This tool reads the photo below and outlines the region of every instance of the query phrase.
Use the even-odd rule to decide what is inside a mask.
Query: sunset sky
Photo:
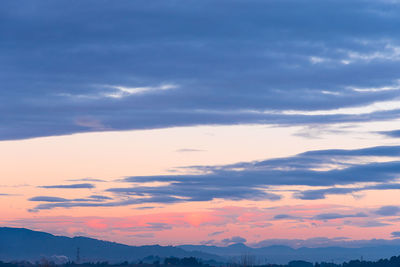
[[[395,242],[400,233],[400,0],[339,0],[335,1],[303,0],[118,0],[5,0],[0,5],[0,226],[21,227],[67,236],[80,235],[134,245],[158,244],[163,245],[202,244],[224,246],[240,242],[255,247],[277,244],[299,246],[354,245],[371,242]]]

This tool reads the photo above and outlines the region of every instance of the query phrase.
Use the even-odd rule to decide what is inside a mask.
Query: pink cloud
[[[136,239],[128,238],[146,233],[146,242],[155,243],[179,244],[186,242],[198,243],[209,239],[209,233],[220,232],[219,240],[237,235],[242,236],[251,242],[255,242],[266,237],[284,238],[309,238],[324,235],[332,237],[336,235],[345,236],[356,238],[362,233],[366,236],[377,237],[377,227],[380,232],[379,237],[390,236],[391,232],[396,230],[398,222],[394,222],[390,225],[386,225],[384,220],[368,210],[336,205],[298,205],[294,206],[278,206],[270,208],[246,207],[231,206],[191,212],[161,212],[147,213],[121,217],[100,217],[94,216],[70,217],[66,216],[54,217],[34,217],[15,220],[0,221],[3,226],[27,227],[31,229],[49,232],[54,234],[71,236],[76,235],[84,235],[95,238],[132,244]],[[369,216],[350,217],[362,212]],[[367,225],[362,223],[367,221],[376,223]],[[322,210],[328,213],[320,215]]]
[[[104,221],[103,219],[92,219],[85,222],[85,224],[89,227],[98,230],[104,230],[108,228],[108,226]]]

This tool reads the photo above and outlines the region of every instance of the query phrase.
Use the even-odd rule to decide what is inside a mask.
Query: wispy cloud
[[[342,195],[351,194],[363,191],[372,190],[396,190],[400,189],[400,183],[384,183],[380,184],[370,185],[358,187],[333,187],[325,189],[310,190],[298,191],[293,194],[294,198],[306,200],[310,200],[325,199],[329,195]]]
[[[47,202],[69,202],[70,200],[63,198],[58,197],[42,196],[38,196],[27,199],[30,201]]]
[[[292,219],[296,220],[301,219],[303,218],[287,214],[278,214],[276,215],[271,219],[276,220],[284,220],[291,219],[292,221]]]
[[[162,84],[164,85],[157,86],[135,87],[130,87],[111,85],[103,86],[106,88],[115,89],[115,92],[105,93],[101,94],[105,97],[114,98],[121,98],[126,97],[131,95],[142,94],[160,91],[164,91],[178,88],[178,86],[174,84]]]
[[[225,233],[225,231],[218,231],[210,233],[209,232],[208,236],[215,236]]]
[[[391,233],[392,237],[396,238],[400,238],[400,231],[396,231]]]
[[[53,185],[39,186],[40,188],[53,189],[90,189],[95,188],[95,185],[94,185],[90,183],[82,183],[78,184],[74,184],[58,185]]]
[[[82,198],[68,199],[59,197],[45,196],[39,196],[33,197],[28,199],[29,201],[40,202],[61,203],[70,202],[103,202],[107,200],[112,200],[112,198],[105,196],[101,196],[93,195],[86,198]]]
[[[156,207],[150,206],[144,206],[140,207],[136,207],[135,209],[140,210],[146,210],[153,209]]]
[[[189,148],[184,148],[176,150],[176,152],[182,153],[193,152],[204,152],[204,150]]]
[[[69,179],[65,181],[74,182],[106,182],[106,180],[95,178],[80,178],[76,179]]]
[[[384,131],[378,132],[378,133],[391,137],[396,138],[400,137],[400,130],[395,130],[391,131]]]
[[[113,198],[107,197],[109,196],[99,195],[93,195],[89,196],[90,199],[99,200],[110,200]]]
[[[220,241],[225,244],[240,243],[245,243],[247,240],[245,238],[238,236],[234,236],[230,238],[227,238]]]
[[[347,218],[361,218],[368,217],[368,215],[364,213],[360,212],[361,213],[352,214],[348,214],[330,213],[325,213],[319,214],[313,217],[313,219],[320,220],[331,220]]]
[[[345,221],[344,224],[347,225],[355,226],[363,228],[368,228],[383,227],[391,225],[391,224],[383,222],[376,220],[369,220],[365,221]]]
[[[154,233],[143,233],[139,234],[129,235],[130,237],[141,238],[151,238],[155,237]]]

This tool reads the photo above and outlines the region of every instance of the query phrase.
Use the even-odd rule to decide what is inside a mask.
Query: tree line
[[[148,263],[141,261],[133,263],[125,262],[127,261],[117,264],[111,264],[107,262],[100,262],[92,263],[94,262],[81,263],[69,262],[62,264],[56,264],[45,259],[34,263],[27,261],[22,261],[6,262],[0,261],[0,267],[211,267],[215,266],[220,267],[400,267],[400,256],[394,256],[388,259],[382,259],[375,261],[353,260],[339,264],[330,262],[320,262],[312,263],[304,261],[292,261],[285,265],[275,264],[256,264],[250,260],[226,263],[204,262],[202,260],[192,257],[179,258],[175,257],[169,257],[162,260],[157,260],[152,263]]]

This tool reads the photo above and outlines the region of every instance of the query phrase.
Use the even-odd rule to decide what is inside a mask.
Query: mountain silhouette
[[[154,245],[148,246],[131,246],[84,237],[74,237],[56,236],[48,233],[29,230],[24,228],[16,228],[0,227],[0,260],[4,261],[21,260],[26,260],[35,261],[44,258],[56,258],[62,257],[71,261],[75,261],[77,257],[77,251],[79,247],[81,261],[90,261],[94,262],[101,261],[117,262],[130,261],[136,261],[151,256],[163,258],[168,257],[194,257],[205,260],[222,260],[217,256],[202,252],[189,252],[179,247]]]
[[[400,255],[400,245],[391,245],[369,246],[355,248],[341,247],[330,247],[308,248],[304,247],[296,249],[286,246],[276,245],[258,248],[249,247],[244,244],[239,243],[225,247],[198,245],[183,245],[178,247],[188,251],[198,251],[211,254],[215,254],[228,259],[239,259],[243,255],[253,255],[257,262],[264,263],[286,264],[291,261],[324,262],[331,262],[340,263],[351,260],[363,258],[365,260],[378,260],[382,258],[389,258],[392,256]]]
[[[79,249],[81,262],[91,262],[106,261],[114,263],[138,261],[146,258],[153,259],[171,257],[194,257],[206,261],[213,260],[219,262],[225,262],[234,261],[244,255],[254,256],[258,263],[271,263],[286,264],[291,261],[328,262],[342,263],[342,262],[356,259],[375,260],[400,255],[400,245],[395,244],[389,245],[364,246],[356,248],[340,247],[330,247],[308,248],[304,247],[296,249],[286,246],[277,245],[258,248],[249,247],[242,243],[237,243],[224,247],[200,245],[165,246],[156,245],[142,246],[132,246],[85,237],[74,237],[56,236],[48,233],[35,231],[23,228],[0,227],[0,260],[4,261],[23,260],[36,261],[44,258],[57,259],[61,258],[65,260],[76,261],[78,247]]]

